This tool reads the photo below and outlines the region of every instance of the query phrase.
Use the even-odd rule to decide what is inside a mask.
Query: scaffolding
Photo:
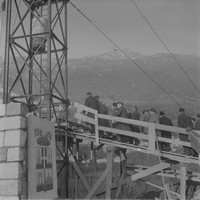
[[[6,3],[6,28],[4,68],[3,101],[5,103],[16,101],[24,102],[29,105],[30,111],[35,111],[39,112],[41,117],[51,120],[55,115],[53,103],[66,103],[67,101],[67,49],[67,27],[66,23],[67,17],[67,0],[62,1],[58,0],[53,1],[49,0],[8,0]],[[19,95],[11,95],[13,91]],[[41,114],[46,112],[46,116]],[[45,112],[41,111],[46,110]]]
[[[199,159],[199,155],[189,154],[183,149],[186,148],[193,149],[192,143],[189,141],[176,140],[173,138],[164,138],[159,135],[159,131],[168,131],[178,135],[180,133],[188,136],[193,134],[200,135],[199,131],[186,130],[186,129],[158,124],[151,123],[100,114],[95,110],[89,108],[77,103],[72,102],[69,108],[70,116],[74,116],[69,118],[69,123],[71,127],[69,131],[69,137],[73,138],[75,146],[75,153],[72,149],[72,144],[69,148],[69,154],[71,162],[76,173],[82,182],[87,191],[87,195],[83,199],[89,199],[98,198],[98,194],[104,194],[104,199],[118,199],[122,198],[123,185],[139,180],[143,181],[147,184],[156,188],[163,192],[162,194],[164,199],[191,199],[194,195],[196,189],[200,182]],[[154,163],[150,161],[147,166],[137,165],[139,164],[128,163],[128,159],[119,154],[120,160],[120,168],[119,177],[117,181],[113,179],[114,169],[114,157],[116,157],[116,152],[119,148],[129,150],[133,152],[139,152],[144,155],[152,155],[158,158],[158,162]],[[86,141],[95,144],[91,149],[94,168],[93,168],[95,180],[92,184],[90,184],[79,166],[79,160],[77,156],[79,153],[79,142]],[[103,146],[106,146],[107,158],[107,162],[105,170],[97,178],[97,164],[96,155]],[[118,129],[112,126],[113,122],[118,123],[131,124],[138,127],[147,129],[149,133],[140,132],[140,133]],[[100,136],[99,131],[100,131],[114,135],[122,135],[130,137],[130,141],[137,139],[141,141],[145,141],[145,145],[142,143],[124,143],[113,139],[113,137],[104,137]],[[155,176],[160,176],[162,181],[162,185],[155,184],[152,180],[150,181],[144,179],[150,175]],[[108,120],[111,126],[107,127],[97,124],[100,119]],[[82,199],[83,197],[78,196],[78,185],[75,184],[70,187],[75,187],[73,190],[75,199],[78,197]],[[161,144],[163,143],[167,144],[172,148],[168,149],[162,149]],[[93,124],[95,127],[95,131],[93,134],[88,124]],[[86,113],[93,113],[94,119],[89,117]],[[63,124],[63,131],[65,126],[65,122],[61,123],[61,125]],[[104,189],[102,191],[102,185],[104,185]],[[178,182],[174,183],[175,178]]]

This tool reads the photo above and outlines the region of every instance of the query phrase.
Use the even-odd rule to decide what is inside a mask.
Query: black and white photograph
[[[0,199],[87,199],[116,200],[120,199],[151,200],[200,200],[200,0],[0,0]]]

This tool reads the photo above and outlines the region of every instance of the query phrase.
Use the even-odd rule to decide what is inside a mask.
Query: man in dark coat
[[[197,119],[195,123],[195,130],[200,130],[200,114],[197,114]]]
[[[138,107],[134,105],[133,108],[133,112],[131,114],[131,119],[138,120],[140,119],[140,114],[138,110]]]
[[[180,108],[179,110],[180,114],[178,117],[178,127],[185,128],[193,128],[192,119],[192,118],[185,113],[184,108]],[[189,155],[193,154],[193,150],[189,147],[184,146],[184,153],[185,155]],[[179,137],[181,141],[184,141],[189,142],[188,137],[188,135],[180,133],[179,132]]]
[[[98,104],[99,104],[97,99],[94,97],[93,97],[91,92],[88,92],[87,95],[88,96],[85,101],[85,106],[89,107],[98,111]]]
[[[97,94],[95,97],[98,103],[98,113],[101,114],[108,115],[108,108],[105,104],[104,102],[100,101],[99,97]],[[99,126],[110,127],[110,125],[109,121],[105,119],[99,118],[98,123]],[[101,130],[99,130],[99,137],[103,138],[107,138],[107,135],[111,136],[112,134],[110,133],[106,133],[105,135],[105,132]]]
[[[113,112],[113,115],[117,117],[128,118],[128,113],[126,108],[124,107],[122,102],[118,102],[117,104],[117,108],[119,108]],[[119,129],[129,131],[131,131],[129,124],[121,122],[117,122],[116,124],[116,128]],[[132,138],[128,136],[123,135],[119,135],[119,141],[123,143],[130,143],[128,144],[132,143]],[[123,148],[119,148],[119,149],[124,155],[126,158],[126,149]]]
[[[160,124],[169,126],[173,126],[173,124],[171,120],[171,119],[168,118],[162,110],[160,113],[159,122]],[[168,138],[172,139],[171,138],[171,133],[170,131],[162,130],[161,131],[161,137]],[[169,150],[170,148],[170,144],[168,143],[162,142],[161,145],[162,150]]]
[[[138,110],[137,106],[134,105],[133,107],[133,111],[130,115],[130,119],[137,120],[141,119],[140,118],[140,114]],[[138,126],[131,124],[130,123],[130,127],[132,132],[136,132],[139,133],[140,132],[140,128]],[[134,138],[135,144],[138,145],[139,143],[139,139],[138,138]]]
[[[178,117],[178,127],[185,128],[193,128],[192,120],[191,117],[186,114],[183,108],[181,108],[179,109],[180,115]],[[178,134],[180,135],[180,139],[183,141],[188,141],[188,136],[184,134]]]
[[[86,106],[98,111],[98,107],[99,105],[98,100],[94,97],[93,97],[91,92],[88,92],[87,95],[88,96],[85,101],[85,106]],[[94,114],[89,112],[87,114],[88,117],[94,118]],[[95,132],[95,125],[93,124],[91,124],[91,128],[93,133]]]

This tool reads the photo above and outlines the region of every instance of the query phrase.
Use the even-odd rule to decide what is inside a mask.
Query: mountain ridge
[[[171,56],[170,54],[164,53],[149,55],[143,55],[126,49],[126,54],[133,57],[131,58],[142,68],[140,69],[124,55],[119,54],[114,51],[103,53],[95,56],[80,58],[71,58],[68,60],[69,82],[68,86],[69,88],[69,98],[76,101],[83,103],[87,92],[90,91],[95,95],[99,95],[101,99],[106,99],[112,101],[122,100],[125,101],[148,102],[164,101],[168,98],[164,91],[161,89],[148,77],[142,72],[144,71],[170,94],[174,97],[183,98],[187,97],[198,99],[199,95],[180,68]],[[198,56],[173,54],[197,86],[200,84],[200,59]],[[0,64],[0,69],[2,66],[2,61]],[[12,61],[10,65],[14,65]],[[55,61],[51,62],[54,64]],[[58,82],[58,87],[60,87]]]

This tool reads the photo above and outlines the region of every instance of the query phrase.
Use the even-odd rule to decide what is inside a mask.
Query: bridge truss
[[[83,199],[89,199],[98,198],[98,195],[103,194],[105,199],[117,199],[122,198],[123,185],[139,180],[143,181],[147,184],[156,188],[163,192],[163,199],[191,199],[193,196],[196,189],[200,182],[199,157],[196,155],[188,155],[186,152],[177,150],[165,150],[161,149],[160,144],[163,143],[180,147],[184,150],[184,148],[188,148],[192,149],[191,142],[187,141],[176,140],[172,138],[164,138],[159,135],[159,131],[164,130],[179,135],[179,133],[186,135],[191,135],[194,131],[187,132],[185,129],[181,128],[162,125],[106,115],[99,114],[94,110],[77,103],[71,102],[68,113],[69,113],[69,135],[73,141],[72,145],[69,148],[69,155],[73,168],[77,174],[76,183],[72,187],[73,195],[70,197],[79,198],[83,198],[83,196],[78,196],[78,188],[77,179],[80,179],[88,194]],[[120,164],[121,168],[117,182],[113,177],[115,165],[114,162],[114,157],[116,157],[116,149],[123,148],[133,152],[139,152],[144,155],[151,155],[158,158],[156,163],[151,162],[146,166],[136,164],[128,162],[129,158],[125,159],[122,155],[118,155],[120,158]],[[94,175],[96,178],[92,185],[88,181],[81,169],[79,158],[79,142],[86,141],[89,143],[97,145],[91,147]],[[120,142],[110,137],[105,138],[100,135],[98,131],[102,131],[105,133],[112,133],[112,135],[123,135],[131,137],[129,138],[145,141],[146,145],[143,145],[131,143],[129,144]],[[97,164],[96,155],[103,146],[106,146],[107,156],[107,165],[102,174],[97,177]],[[112,127],[112,122],[131,124],[148,130],[148,134],[133,132],[122,130]],[[160,176],[162,181],[162,185],[146,180],[145,178],[152,175],[155,176]],[[101,119],[108,120],[111,125],[110,127],[101,126],[97,123]],[[88,123],[95,125],[95,133],[91,134],[91,131],[88,127]],[[64,132],[66,125],[64,121],[61,125],[61,128]],[[93,113],[94,119],[88,117],[86,113]],[[73,143],[75,144],[75,151],[73,151]],[[195,134],[200,134],[197,130]],[[175,179],[177,183],[173,183]],[[104,184],[104,190],[102,188]]]

